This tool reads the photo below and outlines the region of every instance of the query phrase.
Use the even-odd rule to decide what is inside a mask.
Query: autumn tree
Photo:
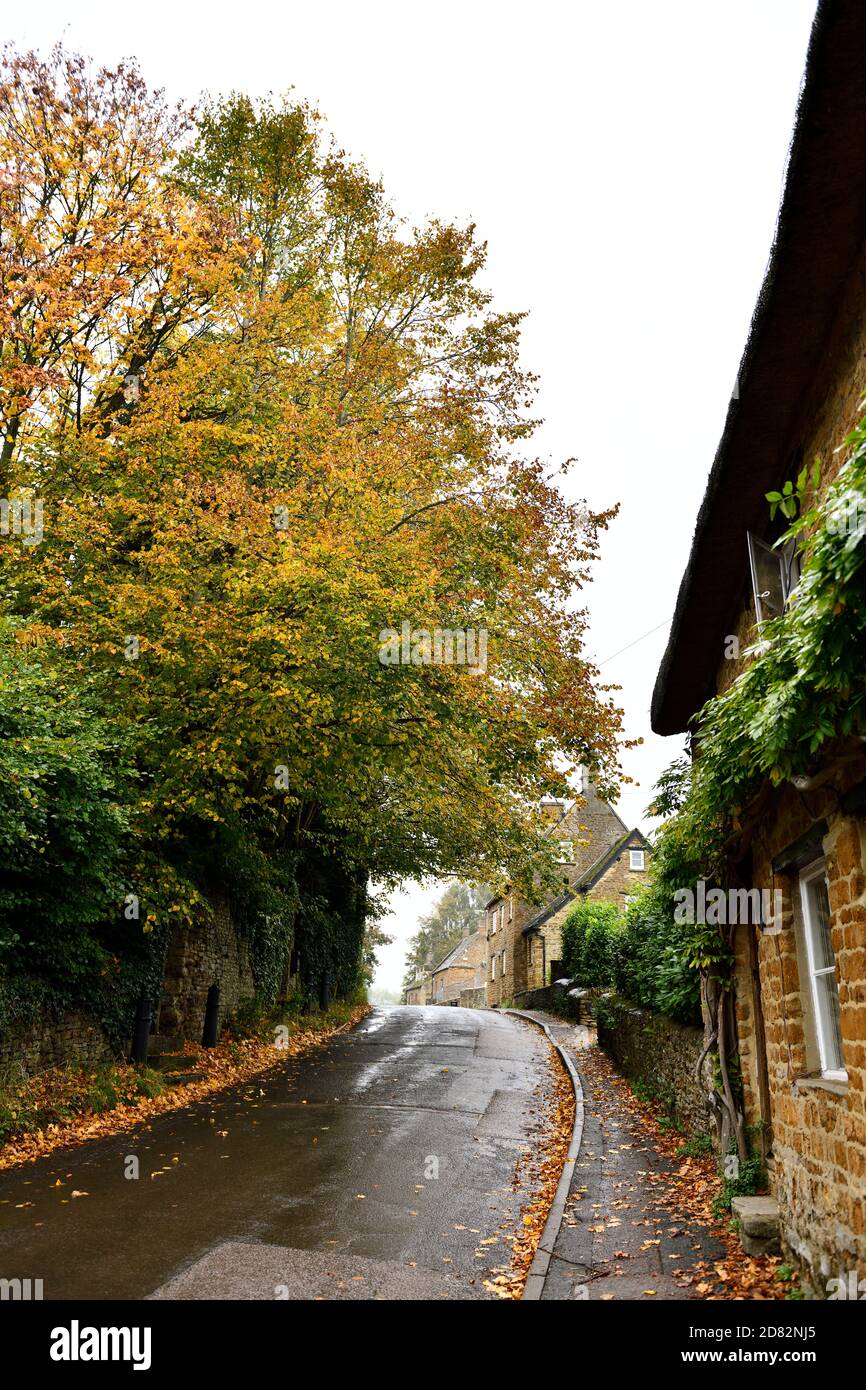
[[[603,792],[616,785],[620,714],[583,652],[586,612],[574,604],[610,517],[565,501],[546,464],[528,455],[534,383],[519,362],[520,315],[495,312],[481,281],[486,255],[472,228],[434,222],[415,230],[401,225],[378,182],[323,139],[317,115],[306,107],[233,98],[205,108],[194,124],[148,92],[134,68],[94,74],[58,49],[47,64],[9,56],[2,95],[16,128],[39,133],[39,162],[19,153],[3,272],[18,301],[4,351],[4,425],[16,486],[39,490],[48,518],[41,545],[3,547],[3,585],[30,662],[93,683],[107,717],[135,750],[138,788],[129,803],[130,865],[153,923],[196,912],[208,874],[260,885],[256,920],[276,921],[278,895],[298,891],[301,953],[311,971],[331,969],[317,954],[334,913],[360,954],[368,882],[453,872],[481,883],[507,878],[529,898],[557,875],[534,807],[545,793],[563,793],[570,764],[588,767]],[[391,666],[380,661],[380,634],[405,622],[414,630],[483,630],[488,648],[484,672],[423,658]]]
[[[15,457],[41,429],[81,429],[85,411],[108,421],[116,411],[123,411],[156,353],[171,353],[188,338],[205,330],[226,264],[226,238],[201,207],[184,198],[167,179],[175,148],[189,130],[189,114],[168,106],[160,93],[151,93],[133,63],[91,71],[84,59],[57,46],[46,60],[5,48],[0,65],[0,291],[0,492],[16,481]]]

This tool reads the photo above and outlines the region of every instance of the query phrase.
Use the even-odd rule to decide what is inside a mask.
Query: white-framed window
[[[558,844],[557,862],[569,864],[574,863],[574,841],[571,839],[561,839]]]
[[[821,859],[802,871],[799,880],[810,992],[816,1039],[822,1076],[828,1079],[843,1081],[847,1080],[843,1057],[838,989],[830,926],[830,910],[825,860]]]
[[[508,919],[510,922],[513,918],[514,904],[514,899],[511,895],[508,900]]]
[[[506,973],[506,950],[503,949],[501,956],[501,974],[503,978]]]
[[[629,854],[629,867],[633,870],[643,870],[645,867],[645,851],[642,849],[630,849]]]
[[[491,969],[491,973],[490,977],[492,981],[496,979],[496,956],[492,955],[490,959]]]

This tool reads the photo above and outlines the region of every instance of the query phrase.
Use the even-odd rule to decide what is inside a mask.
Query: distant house
[[[485,980],[486,958],[486,936],[482,920],[482,927],[466,937],[452,949],[431,973],[432,987],[431,1004],[458,1006],[461,1002],[461,994],[468,991],[483,990]]]
[[[405,1002],[409,1005],[425,1005],[428,1001],[428,987],[429,977],[423,978],[414,981],[411,986],[407,987],[405,994]]]
[[[815,21],[773,252],[705,495],[652,703],[652,725],[658,735],[682,734],[708,697],[729,687],[744,666],[727,657],[748,646],[764,616],[786,610],[798,582],[797,558],[773,547],[782,523],[770,519],[766,496],[820,455],[822,494],[844,461],[843,442],[864,409],[866,381],[866,5],[821,4]],[[742,808],[726,857],[733,881],[782,895],[772,934],[746,923],[736,928],[736,1023],[746,1122],[760,1134],[787,1249],[800,1262],[815,1293],[827,1292],[829,1279],[866,1267],[866,773],[862,739],[832,742],[793,780],[758,786],[753,802]]]
[[[561,927],[578,897],[612,902],[622,909],[645,878],[652,847],[638,829],[629,829],[616,812],[598,793],[587,778],[580,799],[570,806],[551,800],[542,806],[550,821],[549,836],[557,841],[563,870],[563,891],[542,907],[519,902],[512,895],[496,896],[485,907],[487,950],[487,1002],[490,1007],[520,1001],[521,995],[550,983],[559,971],[561,956]]]

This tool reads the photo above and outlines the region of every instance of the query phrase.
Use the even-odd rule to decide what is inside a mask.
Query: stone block
[[[764,1255],[776,1255],[781,1253],[779,1207],[775,1199],[767,1196],[742,1196],[732,1198],[731,1208],[733,1217],[739,1222],[739,1231],[741,1243],[746,1253],[753,1256]]]

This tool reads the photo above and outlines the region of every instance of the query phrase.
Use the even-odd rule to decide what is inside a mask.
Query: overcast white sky
[[[442,0],[421,6],[402,0],[332,0],[326,5],[247,0],[241,6],[186,0],[149,0],[145,6],[90,0],[43,0],[4,16],[3,36],[21,46],[48,47],[58,38],[105,63],[134,53],[150,83],[188,100],[202,91],[295,92],[318,103],[341,145],[381,175],[398,209],[414,222],[428,215],[475,221],[490,250],[486,279],[500,306],[530,311],[523,338],[525,362],[541,376],[539,453],[579,458],[568,489],[599,508],[621,502],[589,600],[593,623],[591,646],[607,677],[620,683],[629,734],[646,740],[625,762],[639,786],[625,789],[619,808],[628,824],[641,823],[653,781],[680,748],[677,740],[659,740],[649,731],[649,702],[694,524],[771,244],[815,0],[532,0]],[[387,926],[397,940],[382,956],[377,984],[399,988],[405,942],[436,889],[409,886],[394,898]]]

